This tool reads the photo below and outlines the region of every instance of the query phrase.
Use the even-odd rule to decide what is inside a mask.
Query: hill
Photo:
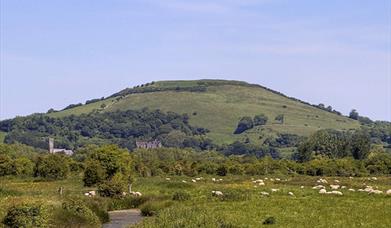
[[[83,105],[79,104],[69,106],[66,110],[48,113],[49,117],[63,117],[73,114],[77,115],[94,112],[112,112],[118,110],[140,110],[144,108],[151,110],[159,109],[166,112],[170,111],[182,114],[189,114],[191,125],[206,128],[211,131],[206,135],[217,144],[228,144],[238,140],[244,140],[248,137],[253,143],[278,134],[285,133],[307,136],[317,130],[329,128],[339,130],[355,129],[360,126],[359,122],[325,109],[310,104],[261,86],[238,81],[212,80],[197,80],[195,81],[164,81],[154,82],[132,88],[125,89],[105,99],[98,99],[90,101]],[[258,126],[239,134],[233,134],[240,119],[245,116],[253,117],[262,113],[268,117],[268,122],[263,126]],[[283,123],[274,119],[282,114],[284,118]]]

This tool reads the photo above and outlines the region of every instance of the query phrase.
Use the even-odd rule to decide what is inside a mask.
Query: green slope
[[[202,80],[198,81],[162,81],[136,89],[134,93],[129,94],[129,89],[121,92],[116,96],[97,102],[50,114],[52,116],[60,116],[98,111],[105,112],[109,111],[147,108],[152,109],[160,109],[164,111],[173,111],[179,113],[187,113],[190,117],[190,123],[195,126],[205,127],[212,131],[207,135],[217,143],[230,143],[236,140],[248,137],[253,140],[257,140],[268,135],[278,133],[291,133],[301,135],[307,135],[319,129],[329,128],[345,130],[359,127],[359,123],[346,117],[325,111],[259,86],[247,84],[243,82],[215,80]],[[239,135],[232,134],[240,118],[244,116],[253,116],[262,113],[267,115],[269,119],[267,126],[254,128]],[[283,124],[275,123],[274,118],[279,114],[284,114],[285,120]],[[203,89],[198,92],[187,91],[186,89],[195,87]],[[154,92],[139,92],[148,89]],[[106,106],[102,109],[102,103]]]

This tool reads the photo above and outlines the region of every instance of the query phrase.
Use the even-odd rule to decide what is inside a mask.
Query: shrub
[[[62,205],[62,212],[59,217],[59,221],[61,221],[61,224],[67,224],[65,225],[69,227],[82,226],[99,226],[100,224],[99,219],[96,214],[92,212],[92,211],[82,200],[76,199],[67,199]]]
[[[13,206],[9,209],[5,217],[2,222],[5,225],[13,228],[14,226],[15,228],[22,227],[45,227],[47,223],[47,214],[43,206],[42,205],[28,204],[22,204],[24,205]]]
[[[263,224],[268,225],[275,224],[275,222],[276,222],[274,217],[270,217],[266,218],[263,222]]]
[[[9,156],[1,154],[0,155],[0,176],[4,176],[12,174],[12,160]]]
[[[49,179],[62,179],[66,178],[69,172],[69,166],[67,158],[63,155],[59,154],[51,154],[46,156],[40,157],[39,158],[36,164],[35,171],[35,176],[44,177],[42,178]]]
[[[179,201],[183,201],[190,200],[191,196],[189,193],[185,192],[175,192],[172,197],[172,200]]]
[[[96,161],[92,160],[94,161],[88,161],[85,168],[83,180],[85,186],[89,187],[93,186],[98,183],[99,183],[105,179],[105,172],[104,170],[98,161]]]
[[[243,117],[239,122],[237,127],[235,131],[234,130],[234,134],[240,134],[245,131],[249,129],[253,128],[254,124],[253,125],[253,121],[251,117]]]
[[[120,173],[118,173],[109,180],[107,180],[98,185],[98,191],[100,196],[105,197],[115,197],[117,198],[122,196],[122,194],[126,189],[126,183],[123,177]]]
[[[265,125],[267,123],[268,119],[268,117],[266,115],[262,114],[258,115],[255,116],[253,121],[254,125],[254,126]]]
[[[34,164],[31,160],[25,157],[19,157],[21,158],[16,158],[13,163],[13,174],[19,176],[30,176],[33,174]]]

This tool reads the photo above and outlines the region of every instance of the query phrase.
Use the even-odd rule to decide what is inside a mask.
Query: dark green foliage
[[[177,201],[184,201],[189,200],[191,199],[191,195],[189,193],[182,191],[180,192],[175,192],[172,197],[172,200]]]
[[[358,120],[359,116],[358,112],[354,109],[352,109],[349,115],[349,118],[356,120]]]
[[[254,124],[252,118],[247,116],[242,118],[241,118],[235,131],[234,130],[234,134],[240,134],[245,131],[249,129],[253,128]]]
[[[39,157],[36,163],[35,170],[35,176],[53,180],[58,179],[64,179],[68,176],[69,170],[69,163],[68,159],[65,155],[59,154],[50,154],[48,155]]]
[[[101,182],[106,179],[106,175],[105,171],[99,162],[95,160],[91,160],[86,163],[86,167],[84,171],[84,175],[83,180],[85,186],[90,187],[96,185],[96,184]]]
[[[12,206],[8,211],[2,222],[6,226],[14,228],[25,227],[46,227],[47,223],[47,213],[42,205],[28,204],[24,204],[16,206]]]
[[[271,225],[276,223],[276,221],[274,217],[269,217],[265,219],[262,224],[267,225]]]
[[[282,114],[280,114],[276,116],[275,119],[275,120],[281,124],[285,123],[284,122],[284,115]]]
[[[105,197],[109,197],[118,198],[122,196],[122,193],[126,191],[127,182],[123,176],[119,173],[117,173],[117,174],[108,180],[106,180],[102,182],[98,185],[98,192],[100,196]]]
[[[279,152],[275,149],[271,147],[265,145],[263,146],[257,146],[252,144],[239,142],[240,141],[237,141],[233,143],[224,148],[225,147],[221,148],[222,152],[226,155],[255,155],[256,157],[260,157],[271,156],[271,157],[276,159],[280,157],[280,156]]]
[[[256,115],[253,120],[254,126],[266,125],[265,124],[267,123],[268,119],[268,117],[266,115],[262,114],[258,115]]]
[[[81,200],[79,199],[67,199],[62,205],[62,209],[61,214],[56,218],[61,221],[61,224],[67,224],[68,227],[92,226],[98,226],[100,225],[100,221],[96,214]]]
[[[370,139],[369,134],[363,131],[356,131],[352,136],[350,142],[350,147],[352,155],[355,159],[359,159],[360,160],[364,159],[368,156],[370,149],[371,143]]]
[[[220,176],[226,176],[228,172],[228,170],[226,166],[224,165],[220,165],[216,170],[216,174]]]
[[[47,150],[47,139],[49,136],[54,138],[58,148],[74,149],[87,144],[106,144],[113,143],[129,149],[135,149],[135,140],[142,139],[157,139],[166,145],[183,147],[183,140],[208,133],[208,129],[193,127],[189,125],[189,115],[180,115],[172,112],[164,113],[158,110],[154,111],[149,111],[145,109],[141,111],[135,111],[131,110],[102,113],[95,112],[78,116],[69,116],[61,118],[54,118],[40,114],[33,115],[26,117],[20,117],[10,120],[0,121],[0,130],[8,132],[5,141],[7,144],[18,142]],[[199,140],[195,148],[201,148],[202,140]],[[178,140],[178,134],[182,136]]]

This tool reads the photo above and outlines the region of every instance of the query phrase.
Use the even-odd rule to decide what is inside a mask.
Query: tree
[[[264,125],[267,123],[268,119],[268,117],[266,115],[262,114],[258,115],[257,114],[254,118],[253,122],[255,126]]]
[[[365,159],[368,155],[370,151],[370,147],[371,143],[370,141],[370,137],[368,133],[363,131],[356,131],[352,136],[352,138],[350,142],[351,152],[352,150],[352,156],[356,159],[360,160]]]
[[[128,151],[125,149],[121,149],[115,145],[108,145],[95,148],[91,147],[94,150],[89,153],[89,157],[87,159],[87,166],[85,170],[83,180],[85,185],[89,186],[100,183],[106,180],[110,180],[112,177],[118,173],[120,173],[126,178],[130,178],[131,174],[131,158]]]
[[[58,154],[50,154],[45,156],[39,157],[35,167],[35,176],[42,177],[46,179],[65,179],[67,176],[69,172],[69,164],[68,159],[64,156],[66,155]]]
[[[90,187],[95,185],[96,184],[101,182],[106,179],[106,175],[105,171],[97,160],[91,160],[87,162],[86,167],[84,171],[84,175],[83,180],[85,186]]]
[[[357,109],[352,109],[349,115],[349,118],[356,120],[360,119],[359,118],[359,113],[355,110]]]
[[[240,134],[245,131],[249,129],[253,128],[254,124],[252,118],[247,116],[242,118],[241,118],[235,131],[234,130],[234,134]]]

